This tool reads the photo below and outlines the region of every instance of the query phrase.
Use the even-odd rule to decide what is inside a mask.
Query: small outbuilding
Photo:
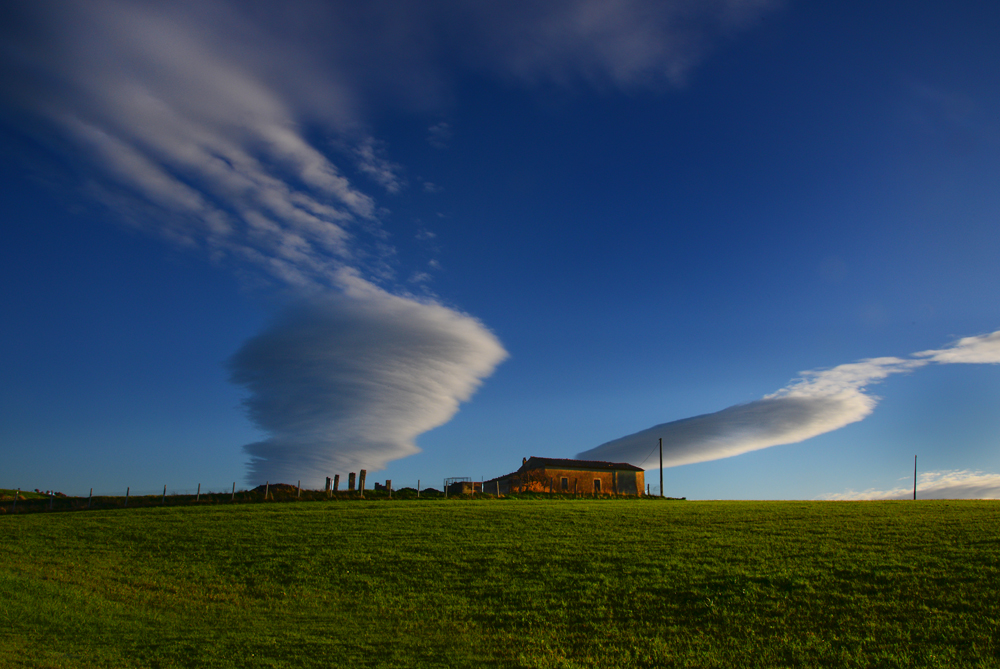
[[[645,489],[644,470],[631,464],[569,459],[533,457],[523,459],[522,465],[518,470],[507,475],[484,481],[482,491],[488,494],[509,494],[513,492],[547,492],[569,494],[604,494],[643,495]]]

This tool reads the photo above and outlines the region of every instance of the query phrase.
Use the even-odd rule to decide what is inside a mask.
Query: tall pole
[[[916,500],[917,480],[917,457],[915,454],[914,459],[914,481],[913,496],[913,500]]]
[[[662,436],[659,440],[659,458],[660,470],[659,474],[660,488],[660,497],[663,498],[664,496],[663,481],[663,468],[662,445]]]

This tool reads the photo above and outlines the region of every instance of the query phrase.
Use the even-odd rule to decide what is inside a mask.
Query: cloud
[[[387,146],[365,130],[374,109],[437,110],[450,98],[451,81],[483,72],[522,84],[679,85],[714,43],[746,25],[774,4],[769,0],[624,0],[610,4],[597,0],[510,1],[420,0],[323,1],[215,0],[17,0],[0,5],[0,92],[21,126],[77,170],[87,190],[137,228],[206,256],[295,296],[295,304],[264,332],[250,339],[231,360],[232,379],[247,388],[250,417],[270,438],[246,448],[252,459],[250,479],[315,478],[334,468],[381,467],[388,461],[415,451],[415,436],[449,419],[506,353],[479,321],[433,302],[393,295],[369,282],[394,283],[396,254],[384,227],[388,214],[378,197],[404,189],[403,168],[391,160]],[[440,148],[449,142],[452,128],[444,121],[428,128],[428,142]]]
[[[433,147],[439,149],[446,149],[452,137],[452,131],[449,124],[445,122],[440,122],[429,127],[428,130],[427,141]]]
[[[89,0],[85,2],[31,3],[29,13],[44,29],[5,36],[4,45],[51,87],[33,83],[11,94],[22,106],[39,115],[79,147],[78,159],[92,164],[109,202],[125,202],[135,224],[153,233],[201,247],[211,256],[253,266],[281,282],[300,287],[330,287],[337,268],[361,263],[355,258],[359,230],[351,231],[352,222],[376,218],[375,199],[358,189],[328,157],[306,139],[300,126],[304,104],[271,81],[239,42],[251,36],[263,50],[280,50],[265,33],[245,23],[223,3],[208,3],[227,30],[213,30],[185,3],[170,6],[154,3]],[[391,191],[398,187],[391,165],[380,159],[373,140],[363,136],[355,148],[360,170]],[[350,104],[328,118],[344,126]]]
[[[409,277],[409,282],[419,284],[426,283],[432,280],[433,277],[427,272],[416,272]]]
[[[922,473],[918,475],[917,499],[1000,499],[1000,474],[996,474],[967,470],[951,470]],[[908,484],[889,490],[881,490],[871,489],[860,492],[850,490],[840,493],[833,493],[820,496],[819,499],[830,500],[901,500],[913,498],[912,478]]]
[[[344,291],[305,301],[287,309],[267,330],[247,341],[229,362],[233,382],[244,386],[250,393],[245,403],[251,420],[271,437],[244,447],[251,459],[248,482],[303,480],[304,484],[317,487],[325,476],[349,471],[382,469],[388,461],[417,453],[416,436],[447,422],[507,355],[499,341],[476,319],[431,301],[421,302],[392,295],[357,277],[344,273]]]
[[[56,2],[38,1],[17,7],[18,30],[0,28],[5,57],[2,69],[16,78],[0,88],[23,111],[36,116],[78,148],[75,157],[92,177],[91,191],[146,231],[229,262],[235,269],[269,276],[294,302],[268,329],[247,341],[229,362],[232,381],[248,389],[248,416],[269,438],[247,446],[250,481],[294,479],[317,484],[325,473],[357,468],[380,469],[389,460],[416,452],[415,437],[449,420],[507,353],[480,321],[434,302],[390,294],[362,277],[387,276],[380,262],[393,253],[380,227],[381,207],[345,174],[348,167],[391,194],[401,189],[400,167],[388,159],[384,145],[359,130],[349,74],[323,65],[299,49],[287,24],[272,32],[259,15],[268,5],[249,2],[244,13],[228,2],[166,3],[96,0]],[[308,124],[317,121],[340,151],[342,166],[320,148]]]
[[[568,84],[576,80],[626,87],[641,85],[683,84],[692,69],[712,47],[716,41],[750,25],[780,3],[769,0],[704,0],[700,2],[635,0],[621,0],[611,3],[601,0],[553,0],[542,3],[523,0],[472,3],[460,2],[439,3],[437,20],[469,62],[523,81]]]
[[[925,351],[913,354],[917,357],[943,364],[1000,364],[1000,331],[989,334],[962,338],[950,346],[943,349]]]
[[[399,192],[402,187],[402,183],[399,176],[400,166],[389,161],[385,156],[385,149],[370,137],[363,137],[354,149],[359,170],[366,174],[385,188],[387,192],[394,194]]]
[[[717,412],[661,424],[622,438],[610,441],[579,454],[579,458],[629,462],[641,466],[659,439],[663,438],[665,467],[715,460],[774,446],[797,443],[862,420],[873,412],[879,398],[866,393],[867,387],[895,374],[906,373],[932,363],[943,364],[963,363],[1000,364],[1000,330],[990,334],[964,338],[943,349],[924,351],[907,358],[888,357],[868,359],[823,370],[807,371],[784,388],[757,401],[730,407]]]
[[[331,289],[338,269],[349,266],[382,277],[394,252],[383,241],[376,199],[358,184],[367,179],[391,194],[402,189],[401,168],[389,159],[383,145],[363,130],[368,110],[389,100],[416,109],[449,98],[444,92],[465,69],[486,70],[523,81],[603,81],[622,86],[680,80],[714,40],[744,25],[774,4],[768,0],[652,1],[556,0],[552,2],[374,0],[367,2],[187,0],[165,3],[148,0],[21,0],[0,8],[0,92],[23,112],[48,124],[42,131],[32,121],[25,125],[48,142],[51,128],[73,145],[80,171],[96,182],[91,190],[138,227],[237,266],[250,267],[280,283],[306,289]],[[448,122],[430,126],[427,141],[442,148],[452,136]],[[319,146],[348,144],[347,160],[339,164]]]

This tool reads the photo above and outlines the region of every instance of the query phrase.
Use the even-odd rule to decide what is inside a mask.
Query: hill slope
[[[841,503],[820,502],[577,501],[413,501],[152,508],[0,517],[0,605],[7,630],[0,638],[0,666],[13,667],[509,666],[513,667],[666,666],[985,666],[997,663],[1000,616],[1000,506],[995,502]]]

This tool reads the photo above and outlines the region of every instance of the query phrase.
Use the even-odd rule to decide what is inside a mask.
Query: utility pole
[[[913,496],[913,500],[916,500],[917,480],[917,454],[914,457],[914,481]]]
[[[664,496],[663,481],[663,468],[662,445],[662,436],[659,439],[659,458],[660,470],[659,474],[660,488],[660,497],[663,498]]]

